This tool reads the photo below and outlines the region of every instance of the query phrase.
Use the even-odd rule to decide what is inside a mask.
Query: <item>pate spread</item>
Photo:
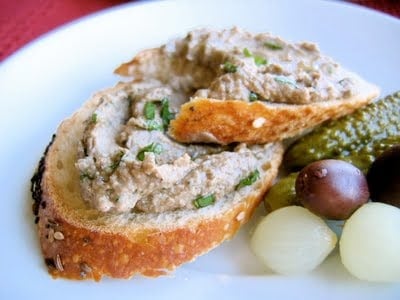
[[[244,144],[228,147],[204,145],[183,145],[174,141],[165,134],[161,126],[164,119],[166,103],[170,114],[176,111],[182,97],[155,80],[142,83],[132,83],[116,93],[103,96],[98,106],[88,120],[79,152],[79,158],[76,164],[79,170],[83,197],[91,206],[101,211],[134,212],[160,212],[199,207],[195,200],[203,199],[217,201],[226,195],[236,191],[241,181],[258,171],[259,163],[268,145],[248,147]]]
[[[280,38],[267,33],[253,34],[235,27],[228,30],[214,31],[206,29],[200,29],[189,32],[185,38],[174,40],[159,48],[158,68],[147,70],[141,70],[143,79],[150,78],[155,78],[177,89],[187,91],[193,97],[203,97],[224,100],[263,101],[283,103],[300,104],[347,98],[353,95],[356,85],[353,74],[344,69],[329,57],[321,54],[316,44],[309,42],[289,43]]]
[[[259,161],[268,145],[250,147],[243,144],[228,147],[205,145],[183,145],[172,140],[165,132],[170,121],[183,103],[195,97],[205,97],[223,100],[232,99],[247,101],[263,101],[295,104],[346,98],[352,95],[353,81],[342,68],[328,57],[322,56],[315,44],[306,42],[291,44],[269,34],[251,34],[236,28],[228,30],[214,31],[203,29],[190,32],[185,38],[175,40],[161,47],[158,67],[142,68],[143,74],[141,81],[128,84],[116,93],[104,95],[87,122],[76,165],[80,173],[82,196],[91,206],[101,211],[160,213],[173,210],[199,208],[200,203],[217,201],[226,195],[237,191],[243,180],[253,183],[257,178]]]

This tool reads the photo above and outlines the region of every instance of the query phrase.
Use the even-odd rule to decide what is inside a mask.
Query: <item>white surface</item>
[[[400,65],[400,21],[385,15],[338,2],[322,1],[224,1],[203,0],[193,1],[130,4],[88,17],[57,30],[30,44],[0,65],[0,171],[2,214],[0,221],[1,250],[0,261],[0,299],[77,299],[90,297],[94,299],[152,299],[156,298],[191,299],[233,298],[306,299],[400,299],[400,284],[375,284],[355,280],[345,271],[336,255],[330,256],[322,266],[308,276],[288,277],[273,275],[262,268],[248,248],[248,232],[252,224],[247,225],[236,238],[195,261],[180,268],[173,276],[156,279],[135,278],[129,281],[106,279],[100,283],[53,280],[46,273],[39,249],[30,209],[29,180],[44,148],[59,122],[73,112],[95,91],[115,84],[118,78],[111,73],[118,64],[131,58],[138,50],[163,43],[170,38],[182,34],[194,27],[209,26],[220,28],[237,25],[253,31],[270,31],[289,40],[309,40],[318,42],[323,51],[381,87],[383,95],[400,89],[399,75]]]

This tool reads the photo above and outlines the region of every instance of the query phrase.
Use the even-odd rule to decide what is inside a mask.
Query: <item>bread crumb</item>
[[[54,239],[59,240],[63,240],[64,238],[64,234],[63,236],[62,232],[56,231],[58,232],[54,232]]]
[[[120,262],[124,265],[128,263],[130,259],[128,255],[126,254],[122,254],[120,257]]]
[[[239,221],[239,222],[243,220],[245,216],[245,212],[243,211],[242,211],[236,216],[236,220]]]
[[[80,256],[76,254],[72,256],[72,262],[74,263],[78,263],[80,259]]]
[[[260,117],[256,119],[255,119],[252,124],[253,128],[259,128],[263,126],[265,124],[266,120],[264,117]]]

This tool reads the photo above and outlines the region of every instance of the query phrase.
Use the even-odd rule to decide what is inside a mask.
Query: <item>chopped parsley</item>
[[[289,78],[284,76],[276,76],[275,75],[274,80],[277,82],[281,84],[287,84],[292,86],[296,88],[297,88],[297,86],[295,82]]]
[[[213,204],[214,202],[215,204],[215,197],[212,193],[212,195],[204,196],[198,196],[193,202],[193,204],[197,209],[205,207]]]
[[[163,98],[161,101],[161,113],[160,111],[161,118],[163,122],[163,128],[166,130],[168,127],[170,122],[174,117],[174,115],[171,111],[170,113],[169,104],[169,99],[167,98]]]
[[[283,48],[283,46],[278,44],[274,42],[265,42],[264,45],[265,46],[270,49],[273,50],[282,50]]]
[[[238,190],[246,186],[250,186],[251,185],[255,182],[260,178],[260,174],[258,170],[256,170],[252,172],[247,177],[243,179],[236,185],[235,190]]]
[[[227,73],[234,73],[236,72],[238,67],[232,63],[228,61],[226,61],[223,66],[223,70]]]
[[[249,96],[249,101],[252,102],[257,101],[259,98],[257,93],[250,91]]]
[[[158,143],[152,143],[147,146],[141,149],[138,153],[136,157],[138,160],[143,161],[145,157],[145,153],[147,152],[151,152],[156,154],[160,154],[163,150],[162,145]]]
[[[146,119],[149,120],[154,120],[155,116],[156,105],[152,102],[146,102],[144,108],[144,114]]]

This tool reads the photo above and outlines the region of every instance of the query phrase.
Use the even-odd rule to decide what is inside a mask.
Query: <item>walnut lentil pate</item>
[[[183,145],[174,141],[165,134],[162,124],[165,119],[165,108],[167,102],[169,114],[176,112],[181,97],[157,81],[149,81],[127,85],[125,90],[104,96],[87,122],[76,165],[80,173],[80,181],[83,198],[93,207],[101,211],[132,212],[161,212],[182,209],[194,209],[209,205],[229,194],[258,180],[258,167],[268,145],[247,146],[243,144],[227,147],[207,145]],[[146,108],[148,103],[155,109],[150,113]]]
[[[86,202],[100,211],[133,212],[161,212],[182,209],[193,209],[209,205],[244,186],[253,184],[258,178],[258,163],[268,145],[248,146],[244,144],[225,147],[213,145],[183,145],[174,141],[165,133],[170,121],[183,103],[195,97],[205,97],[223,100],[232,99],[247,101],[262,101],[297,104],[351,97],[355,85],[340,66],[329,58],[322,55],[315,44],[307,42],[290,43],[266,33],[253,35],[236,27],[228,30],[214,31],[202,29],[189,32],[185,38],[172,41],[160,48],[163,61],[160,68],[145,70],[140,82],[132,82],[116,93],[104,96],[87,122],[76,165],[80,173],[82,195]]]

